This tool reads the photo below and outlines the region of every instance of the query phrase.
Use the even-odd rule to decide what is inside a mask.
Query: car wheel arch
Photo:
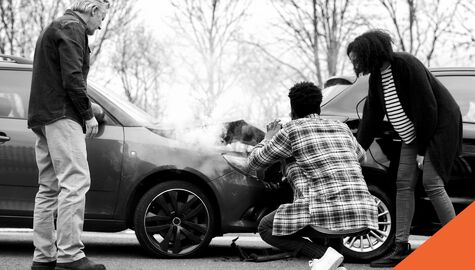
[[[388,172],[381,169],[371,167],[367,167],[363,166],[362,171],[365,181],[368,186],[374,186],[379,188],[391,197],[396,194],[395,193],[395,179],[391,179],[393,178],[388,174]]]
[[[375,168],[363,168],[363,172],[368,189],[377,202],[378,214],[378,230],[371,230],[370,233],[356,237],[352,236],[344,238],[338,247],[344,256],[357,261],[367,262],[379,258],[388,252],[392,246],[395,235],[395,214],[394,210],[395,196],[395,187],[391,187],[391,183],[395,183],[389,177],[386,171]]]
[[[130,196],[127,205],[127,211],[126,218],[128,227],[133,229],[133,220],[135,208],[142,197],[147,191],[159,184],[167,181],[176,180],[180,180],[189,181],[203,191],[216,209],[215,214],[216,215],[215,219],[216,223],[215,226],[217,234],[221,234],[221,210],[216,196],[208,180],[203,178],[203,177],[192,172],[184,170],[175,169],[167,168],[169,169],[158,170],[148,175],[138,182]]]

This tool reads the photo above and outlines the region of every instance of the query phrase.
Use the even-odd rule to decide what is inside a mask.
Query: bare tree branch
[[[226,89],[236,81],[236,75],[230,73],[223,59],[231,60],[233,53],[228,54],[231,47],[235,46],[236,37],[240,30],[240,25],[246,16],[246,10],[250,3],[248,0],[224,1],[218,0],[201,0],[197,1],[187,0],[182,1],[172,1],[171,3],[175,9],[175,14],[176,28],[183,36],[187,38],[187,42],[195,51],[201,57],[200,62],[193,62],[189,68],[194,77],[193,79],[195,91],[191,92],[195,100],[202,105],[202,115],[200,116],[205,118],[210,116],[216,107],[216,102]],[[203,69],[197,70],[202,65]]]
[[[119,77],[126,96],[128,100],[150,113],[159,119],[164,115],[164,109],[162,95],[160,91],[160,82],[162,77],[170,72],[170,63],[165,48],[155,39],[153,35],[142,26],[130,27],[124,29],[119,37],[116,38],[116,48],[111,60],[113,70]]]
[[[448,3],[437,0],[428,0],[423,3],[413,0],[400,1],[392,0],[378,0],[382,7],[384,7],[389,15],[393,26],[395,30],[399,49],[424,58],[429,66],[437,48],[443,40],[449,38],[454,27],[455,19],[462,8],[468,2],[465,0],[458,0]],[[406,16],[398,16],[398,7],[407,10]]]

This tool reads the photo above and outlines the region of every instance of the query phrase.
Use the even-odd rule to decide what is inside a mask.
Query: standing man
[[[28,120],[28,127],[32,129],[37,137],[35,147],[37,165],[39,170],[39,189],[35,199],[34,219],[33,224],[35,250],[31,270],[95,269],[100,270],[105,269],[104,265],[94,263],[87,258],[82,250],[84,246],[81,240],[81,234],[83,230],[85,203],[85,197],[90,185],[90,176],[87,158],[85,139],[94,137],[98,130],[98,124],[93,114],[90,101],[86,93],[90,51],[88,45],[88,35],[92,35],[100,27],[110,5],[107,0],[77,0],[66,13],[46,27],[38,39],[35,50]],[[56,233],[54,223],[55,213],[57,212]]]

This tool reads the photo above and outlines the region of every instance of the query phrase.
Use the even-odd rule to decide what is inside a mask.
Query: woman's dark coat
[[[419,155],[425,156],[427,150],[436,170],[446,185],[449,179],[452,166],[456,157],[461,150],[463,133],[462,128],[462,116],[458,105],[449,92],[430,72],[416,57],[406,53],[394,53],[391,62],[392,73],[397,93],[404,111],[414,124],[416,133],[416,139],[413,143],[417,144]],[[370,74],[368,97],[365,104],[363,119],[360,124],[358,135],[358,140],[364,149],[368,149],[374,139],[376,130],[386,114],[381,79],[381,74],[379,70]]]

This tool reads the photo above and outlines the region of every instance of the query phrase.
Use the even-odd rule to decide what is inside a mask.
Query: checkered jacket
[[[293,156],[296,160],[287,164],[285,171],[287,177],[293,189],[294,197],[293,203],[283,204],[278,208],[274,218],[273,235],[287,235],[292,234],[308,225],[312,225],[333,231],[367,228],[377,229],[377,207],[375,201],[370,194],[363,178],[359,162],[365,158],[365,152],[358,143],[346,124],[337,121],[320,119],[317,114],[312,114],[306,117],[294,120],[284,125],[282,129],[270,140],[265,140],[255,146],[249,157],[250,167],[255,169],[266,167],[280,160]]]

